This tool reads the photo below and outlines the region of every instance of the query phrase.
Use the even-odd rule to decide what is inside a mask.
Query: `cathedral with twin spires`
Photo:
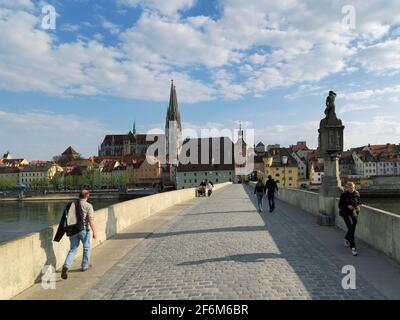
[[[118,134],[106,135],[102,143],[99,148],[99,157],[105,157],[109,156],[114,157],[139,156],[145,156],[148,148],[154,143],[154,137],[146,134],[138,134],[136,131],[136,123],[134,123],[131,131],[127,134]],[[181,118],[179,110],[176,89],[176,88],[172,80],[171,85],[169,104],[166,117],[165,130],[165,135],[156,135],[156,140],[165,138],[167,159],[173,161],[179,154],[182,144],[182,133]]]

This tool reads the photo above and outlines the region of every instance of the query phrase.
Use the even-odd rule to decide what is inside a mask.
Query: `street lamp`
[[[284,183],[283,185],[285,189],[286,186],[286,168],[288,161],[288,157],[286,156],[282,156],[282,159],[281,160],[284,167],[284,179],[283,183]]]

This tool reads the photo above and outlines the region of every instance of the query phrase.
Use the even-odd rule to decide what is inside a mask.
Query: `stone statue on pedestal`
[[[335,105],[336,93],[332,91],[330,91],[328,96],[326,100],[326,105],[325,114],[327,119],[334,117],[336,118]]]
[[[335,199],[339,196],[342,191],[339,169],[339,159],[343,150],[343,137],[344,127],[341,120],[337,118],[335,108],[336,92],[330,91],[326,101],[325,118],[321,120],[319,131],[319,146],[320,156],[324,158],[324,176],[320,192],[320,213],[318,217],[318,223],[322,225],[334,225],[335,221]]]

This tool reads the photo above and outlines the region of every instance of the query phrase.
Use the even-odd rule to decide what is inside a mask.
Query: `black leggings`
[[[341,217],[343,218],[348,230],[347,235],[346,233],[345,239],[349,241],[351,249],[352,248],[356,248],[355,239],[355,233],[358,220],[358,216],[352,215],[354,216],[352,216],[345,214]]]

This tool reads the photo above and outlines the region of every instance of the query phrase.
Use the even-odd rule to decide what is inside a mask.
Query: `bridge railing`
[[[42,268],[50,265],[57,269],[61,268],[64,261],[69,250],[69,241],[66,236],[58,243],[52,241],[57,230],[58,225],[54,225],[39,232],[29,234],[11,241],[0,244],[0,299],[10,299],[31,286],[36,282],[41,280]],[[104,209],[99,210],[95,212],[95,216],[97,229],[97,239],[92,241],[92,249],[106,240],[130,226],[143,220],[148,217],[177,204],[194,199],[196,195],[195,188],[157,194],[116,204]],[[224,183],[222,184],[216,184],[214,190],[218,190],[226,186],[231,185],[231,183]],[[82,247],[76,257],[82,256]]]
[[[400,263],[400,216],[392,213],[375,208],[363,205],[359,218],[359,222],[357,228],[356,237],[367,243],[372,247],[382,252]],[[284,189],[280,191],[278,198],[284,201],[313,214],[317,215],[319,211],[319,194],[298,189]],[[340,216],[338,207],[339,199],[336,199],[335,208],[335,223],[338,228],[346,230],[346,226]]]

